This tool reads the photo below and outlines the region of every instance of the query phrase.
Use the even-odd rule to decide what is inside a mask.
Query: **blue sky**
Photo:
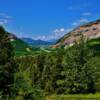
[[[7,28],[5,29],[15,34],[19,37],[30,37],[34,39],[40,39],[47,40],[60,38],[62,36],[72,29],[81,24],[98,19],[100,18],[100,0],[0,0],[0,25],[2,25]]]

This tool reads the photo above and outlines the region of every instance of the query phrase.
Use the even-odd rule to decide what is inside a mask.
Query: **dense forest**
[[[100,38],[84,41],[86,37],[82,36],[80,37],[80,41],[78,42],[76,41],[74,45],[70,47],[65,48],[63,47],[57,49],[53,51],[48,52],[44,51],[39,51],[41,52],[28,56],[21,56],[19,57],[15,56],[14,52],[14,48],[10,41],[9,37],[9,33],[6,32],[3,27],[0,27],[0,100],[45,100],[46,95],[59,94],[80,94],[99,93],[100,91]]]

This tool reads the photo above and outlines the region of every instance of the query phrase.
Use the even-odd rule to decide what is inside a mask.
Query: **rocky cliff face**
[[[70,32],[68,33],[60,39],[59,39],[55,45],[52,46],[55,48],[66,45],[71,45],[76,41],[78,41],[81,35],[84,35],[85,37],[90,39],[100,37],[100,20],[96,20],[96,21],[88,23],[78,27]]]

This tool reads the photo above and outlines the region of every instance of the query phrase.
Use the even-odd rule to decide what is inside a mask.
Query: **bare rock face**
[[[78,41],[81,35],[82,35],[89,39],[96,38],[100,37],[100,20],[96,20],[96,21],[88,23],[78,27],[75,29],[68,33],[60,39],[58,41],[54,46],[53,44],[53,48],[56,48],[67,45],[71,45],[76,41]]]

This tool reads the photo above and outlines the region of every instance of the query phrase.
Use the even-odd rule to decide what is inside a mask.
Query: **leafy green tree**
[[[13,48],[10,42],[9,33],[5,31],[3,27],[0,27],[0,91],[5,95],[11,95],[11,90],[13,86],[14,82],[14,74],[16,71],[17,67],[14,60],[14,55]]]
[[[94,88],[96,92],[100,92],[100,57],[93,57],[87,62],[86,66],[89,68],[91,68],[92,72],[91,71],[93,82],[94,80]]]
[[[65,89],[66,89],[65,86],[65,74],[63,73],[65,73],[62,62],[63,62],[63,58],[65,54],[65,50],[63,48],[59,48],[55,53],[54,57],[55,55],[55,71],[54,69],[55,73],[54,71],[55,74],[53,82],[53,85],[56,93],[59,94],[64,93]]]
[[[63,62],[64,68],[66,71],[66,93],[84,93],[93,92],[94,90],[93,84],[94,86],[93,80],[91,75],[91,71],[90,68],[85,66],[85,65],[92,56],[92,52],[89,50],[86,42],[84,38],[85,37],[81,37],[80,41],[73,46],[74,47],[68,48],[68,49],[64,58]]]
[[[53,79],[53,73],[54,71],[53,72],[54,68],[55,63],[54,65],[54,60],[51,54],[47,54],[45,59],[44,66],[42,73],[41,79],[43,87],[45,91],[50,93],[52,91],[53,93],[53,85],[52,87],[53,83],[52,85],[53,81],[52,83]]]
[[[37,65],[37,56],[32,56],[34,57],[30,56],[25,56],[27,57],[18,58],[16,59],[19,65],[19,70],[20,71],[16,72],[15,77],[15,87],[14,85],[15,98],[17,98],[17,100],[21,100],[19,99],[24,100],[45,100],[45,96],[43,91],[40,87],[41,81],[40,73],[39,69]]]
[[[31,71],[22,71],[24,72],[20,71],[16,73],[15,76],[15,88],[14,86],[15,90],[14,88],[15,95],[16,94],[14,98],[17,100],[45,100],[45,97],[43,92],[39,87],[38,89],[35,85],[35,88],[32,84],[32,82],[29,76],[30,72]]]

